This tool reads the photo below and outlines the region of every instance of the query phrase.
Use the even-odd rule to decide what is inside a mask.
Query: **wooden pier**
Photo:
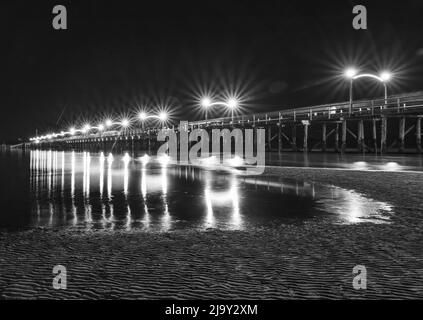
[[[255,129],[266,129],[266,150],[277,152],[338,152],[377,153],[381,154],[390,153],[422,153],[421,136],[421,125],[423,114],[423,92],[393,96],[383,99],[355,101],[352,105],[348,102],[334,103],[303,108],[296,108],[257,114],[251,114],[189,122],[189,129],[199,128],[207,130],[228,128]],[[156,138],[161,127],[144,127],[144,128],[79,135],[51,139],[29,144],[30,148],[46,148],[85,151],[132,151],[143,150],[149,152],[154,151],[159,143]],[[172,128],[177,128],[177,122]]]

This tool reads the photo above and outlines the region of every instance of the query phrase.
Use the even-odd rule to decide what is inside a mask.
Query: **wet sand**
[[[37,229],[18,233],[0,233],[0,298],[57,298],[82,299],[100,298],[157,299],[161,298],[196,299],[230,299],[234,298],[247,299],[346,298],[423,298],[423,173],[368,172],[298,168],[268,168],[266,173],[280,175],[284,177],[335,185],[360,192],[376,200],[387,202],[394,206],[390,224],[376,224],[364,223],[352,225],[330,224],[316,219],[299,224],[277,226],[247,231],[178,231],[166,233],[113,232],[109,231],[73,232],[58,230]],[[57,291],[52,288],[53,266],[59,264],[66,266],[68,273],[68,289]],[[355,291],[352,286],[353,275],[352,270],[355,265],[365,265],[368,273],[367,290]]]

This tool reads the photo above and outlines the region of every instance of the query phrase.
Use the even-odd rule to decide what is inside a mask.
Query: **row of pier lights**
[[[30,138],[30,141],[38,142],[42,140],[48,140],[59,137],[72,136],[78,133],[89,134],[93,130],[97,130],[97,132],[101,132],[112,129],[116,126],[120,126],[121,129],[125,129],[129,127],[133,119],[125,118],[118,122],[114,122],[109,119],[97,126],[92,126],[88,124],[84,125],[82,128],[78,129],[72,127],[66,132],[48,134],[48,135]],[[350,81],[349,98],[349,111],[351,114],[353,103],[353,81],[363,78],[368,78],[375,79],[384,85],[384,91],[385,103],[386,105],[388,95],[387,84],[392,78],[392,74],[385,70],[378,75],[367,73],[359,73],[359,69],[351,67],[346,69],[344,73],[345,77]],[[204,109],[206,121],[208,118],[208,113],[210,108],[217,106],[223,107],[230,111],[232,123],[234,119],[234,112],[239,106],[239,101],[235,98],[230,98],[225,101],[213,101],[210,97],[206,96],[201,99],[199,104]],[[160,121],[163,126],[168,119],[168,114],[164,110],[155,115],[150,115],[145,112],[140,112],[137,118],[141,121],[142,129],[144,129],[144,125],[147,120],[152,118]]]
[[[360,74],[358,70],[353,67],[351,67],[345,70],[345,77],[350,80],[349,101],[349,112],[350,114],[352,110],[353,100],[353,81],[362,78],[369,78],[374,79],[382,83],[384,87],[384,91],[385,105],[387,102],[388,92],[387,87],[387,83],[392,79],[392,75],[390,72],[386,71],[381,72],[380,75],[376,75],[367,73],[362,73]]]
[[[108,119],[103,123],[101,123],[97,126],[92,126],[89,124],[85,124],[82,128],[78,129],[72,127],[67,131],[62,131],[59,133],[54,133],[43,136],[36,137],[30,138],[30,141],[38,142],[42,140],[50,140],[58,137],[73,136],[79,133],[84,134],[88,134],[93,131],[102,132],[107,130],[111,130],[117,128],[124,129],[128,128],[133,120],[134,119],[124,118],[118,122]],[[138,118],[141,122],[142,128],[144,129],[145,122],[149,119],[155,119],[160,121],[164,125],[168,118],[168,113],[162,111],[156,115],[150,115],[145,112],[141,112],[138,114]]]
[[[78,129],[73,127],[66,131],[62,131],[59,133],[53,133],[43,136],[30,138],[30,141],[37,142],[44,140],[50,140],[54,138],[60,137],[73,136],[79,133],[82,134],[88,134],[93,131],[102,132],[119,127],[123,130],[129,127],[134,120],[134,119],[125,118],[116,123],[110,119],[109,119],[97,126],[92,126],[89,124],[85,124],[82,128]],[[208,97],[203,97],[200,102],[201,107],[205,108],[206,120],[207,120],[208,109],[214,106],[223,106],[230,110],[232,122],[233,122],[235,109],[239,106],[239,101],[234,98],[230,98],[226,101],[213,101]],[[162,110],[159,114],[151,115],[145,112],[140,112],[137,118],[141,123],[142,129],[144,129],[145,123],[148,119],[154,119],[159,120],[162,124],[164,126],[169,117],[168,113]]]

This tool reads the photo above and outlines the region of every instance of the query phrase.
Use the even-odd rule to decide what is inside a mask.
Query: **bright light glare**
[[[72,127],[72,128],[69,129],[70,134],[73,135],[76,133],[76,129]]]
[[[384,169],[387,171],[395,171],[399,170],[400,167],[398,163],[394,162],[389,162],[384,165]]]
[[[357,71],[355,68],[348,68],[345,72],[345,76],[348,78],[352,79],[353,77],[357,75],[358,72]]]
[[[127,119],[123,119],[121,122],[121,126],[125,128],[129,126],[129,120]]]
[[[212,103],[210,98],[206,97],[204,97],[201,101],[201,106],[206,108],[210,106],[211,104]]]
[[[200,158],[200,163],[204,166],[212,166],[217,164],[217,160],[216,156],[212,156],[207,158],[201,159]]]
[[[147,114],[145,112],[141,112],[140,114],[139,112],[139,119],[141,120],[145,120],[147,118]]]
[[[238,105],[238,101],[236,99],[232,98],[230,98],[227,103],[227,106],[232,109],[236,108]]]
[[[149,161],[150,160],[150,156],[146,154],[144,156],[140,157],[140,159],[143,165],[146,165]]]
[[[159,116],[160,120],[164,121],[166,120],[168,116],[166,112],[160,112]]]
[[[158,161],[164,166],[165,166],[170,162],[170,158],[167,154],[163,154],[165,155],[162,155],[158,157]]]
[[[91,126],[88,124],[87,124],[83,127],[82,132],[85,133],[86,133],[90,130]]]
[[[355,162],[352,164],[353,168],[353,169],[358,170],[363,170],[367,169],[367,163],[363,161],[357,161],[359,162]]]
[[[382,78],[382,81],[387,82],[391,79],[392,76],[391,73],[384,71],[386,72],[382,72],[380,75],[381,80]]]
[[[126,164],[130,162],[131,158],[128,153],[125,153],[124,157],[122,157],[122,161]]]
[[[229,159],[226,161],[229,166],[238,167],[236,166],[241,166],[243,164],[243,160],[242,158],[238,156],[234,156],[233,158]]]
[[[105,121],[106,128],[107,127],[113,126],[111,125],[113,124],[112,120],[109,119]]]
[[[99,132],[100,131],[103,131],[104,129],[104,125],[100,124],[98,127]]]

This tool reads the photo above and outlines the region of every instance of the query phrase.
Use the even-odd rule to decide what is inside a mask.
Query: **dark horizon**
[[[348,100],[348,82],[341,77],[345,67],[355,65],[370,73],[389,69],[395,76],[389,87],[390,94],[423,90],[422,70],[423,52],[422,27],[420,14],[423,8],[421,1],[404,1],[396,4],[373,1],[319,1],[319,3],[274,1],[247,3],[242,1],[222,2],[155,2],[147,5],[139,2],[121,2],[115,5],[94,1],[61,1],[32,4],[14,3],[2,4],[1,26],[3,43],[2,62],[2,81],[3,97],[0,141],[10,143],[33,136],[37,129],[39,133],[65,128],[71,124],[80,124],[83,119],[92,119],[105,114],[119,115],[133,111],[145,105],[171,107],[175,119],[192,120],[201,117],[195,102],[203,91],[223,92],[227,90],[240,94],[244,100],[245,112],[259,112]],[[356,85],[355,98],[381,97],[384,93],[379,83],[363,81]],[[53,30],[51,23],[53,18],[52,9],[55,4],[64,4],[68,12],[68,30]],[[358,4],[366,5],[368,12],[368,30],[354,30],[351,25],[353,17],[352,7]]]

